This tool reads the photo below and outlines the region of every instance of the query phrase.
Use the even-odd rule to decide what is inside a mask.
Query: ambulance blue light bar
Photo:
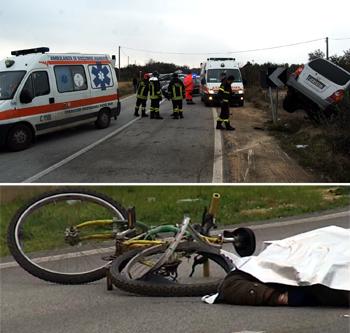
[[[233,58],[207,58],[208,61],[212,60],[217,61],[234,61],[237,59]]]
[[[47,47],[39,47],[37,48],[27,49],[21,50],[11,51],[11,55],[17,56],[22,55],[24,55],[36,53],[44,53],[49,52],[49,48]]]

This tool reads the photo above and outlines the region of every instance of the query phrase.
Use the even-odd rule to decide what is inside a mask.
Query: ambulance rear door
[[[112,109],[116,109],[117,105],[117,83],[115,74],[114,69],[111,65],[110,61],[107,57],[104,59],[101,57],[100,61],[98,61],[94,64],[87,65],[90,79],[91,89],[91,94],[95,99],[96,103],[98,103],[99,109],[105,108]]]

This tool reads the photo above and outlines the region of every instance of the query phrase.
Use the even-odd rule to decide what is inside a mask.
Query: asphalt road
[[[104,130],[97,130],[91,125],[76,128],[38,137],[37,142],[29,150],[13,153],[4,150],[0,151],[0,182],[5,183],[35,182],[46,183],[186,183],[211,183],[213,179],[214,149],[214,122],[211,108],[205,108],[197,98],[198,103],[194,105],[184,105],[184,119],[174,120],[170,117],[172,107],[170,102],[165,100],[161,107],[161,114],[164,120],[151,120],[147,118],[137,118],[133,116],[135,101],[135,96],[122,100],[122,113],[115,122],[113,119],[111,126]],[[90,146],[102,139],[103,141],[94,147]],[[108,135],[112,136],[104,140]]]
[[[2,333],[54,332],[115,332],[122,333],[126,332],[141,333],[155,332],[188,333],[204,333],[209,332],[222,333],[245,332],[269,332],[337,333],[350,332],[350,310],[341,308],[315,308],[257,307],[222,305],[209,305],[201,302],[199,298],[155,298],[135,296],[118,290],[106,291],[105,281],[81,286],[62,286],[44,282],[31,276],[18,267],[0,269],[1,291],[1,318],[0,327]],[[309,218],[305,217],[297,220],[288,219],[276,224],[271,222],[254,225],[259,251],[263,240],[284,238],[294,234],[329,225],[338,225],[350,229],[350,211],[345,212],[319,215],[315,214]]]

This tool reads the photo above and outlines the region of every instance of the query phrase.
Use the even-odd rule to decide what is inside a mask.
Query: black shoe
[[[139,115],[138,111],[135,111],[134,114],[135,117],[139,117]]]
[[[226,123],[226,130],[233,131],[236,129],[229,124],[231,123]]]
[[[184,118],[183,113],[181,111],[179,114],[179,118],[182,119]]]
[[[173,119],[179,119],[179,114],[177,113],[175,113]]]
[[[217,121],[216,129],[222,130],[226,130],[225,129],[222,125],[222,121]]]
[[[145,111],[142,111],[142,113],[141,117],[148,117],[148,116]]]
[[[161,117],[159,113],[156,113],[155,119],[163,119],[163,117]]]
[[[154,119],[155,118],[154,111],[151,111],[150,114],[150,119]]]

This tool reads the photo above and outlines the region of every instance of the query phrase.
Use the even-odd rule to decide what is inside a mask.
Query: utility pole
[[[329,60],[329,39],[330,38],[326,37],[326,59]]]
[[[120,60],[121,46],[119,46],[118,49],[118,80],[120,80]]]

